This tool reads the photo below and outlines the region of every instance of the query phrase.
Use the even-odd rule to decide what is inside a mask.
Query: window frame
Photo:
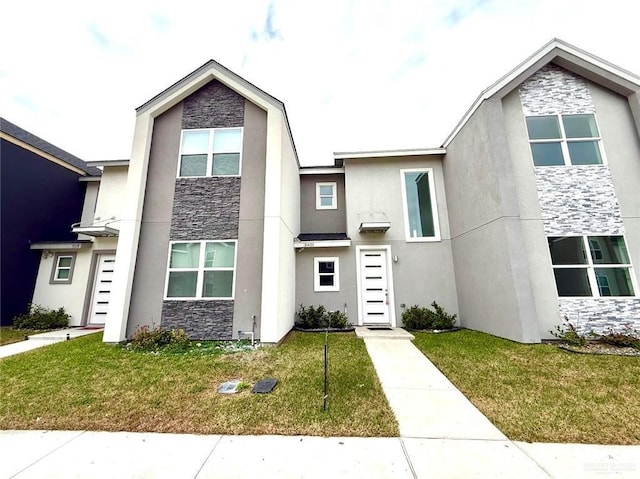
[[[235,299],[235,290],[237,274],[238,239],[227,239],[225,240],[177,240],[169,242],[164,293],[164,301],[209,301],[213,300],[222,301],[230,301]],[[233,275],[231,297],[209,297],[203,296],[204,274],[208,271],[232,271]],[[206,247],[206,243],[234,243],[234,259],[232,267],[205,267]],[[196,296],[190,297],[176,297],[168,295],[169,280],[171,272],[197,272],[196,285]],[[172,248],[174,244],[182,244],[185,243],[200,243],[200,248],[198,262],[198,267],[178,268],[171,268],[171,260]]]
[[[592,256],[591,239],[598,237],[622,237],[628,257],[629,253],[625,236],[621,234],[590,234],[584,235],[547,236],[547,243],[549,238],[581,238],[583,251],[585,251],[585,263],[579,264],[566,264],[558,265],[554,264],[550,248],[548,248],[552,267],[553,270],[560,269],[581,269],[586,270],[590,289],[591,289],[591,295],[577,296],[561,296],[558,291],[557,285],[554,271],[554,282],[558,298],[569,299],[585,299],[589,298],[610,299],[626,299],[639,297],[638,286],[635,277],[634,270],[630,256],[628,263],[595,263]],[[629,273],[633,294],[624,296],[601,295],[600,290],[600,280],[596,272],[599,268],[618,269],[626,269]],[[606,287],[611,288],[608,283]]]
[[[525,128],[530,148],[529,149],[534,167],[550,167],[573,166],[599,166],[608,165],[602,141],[601,131],[596,114],[594,113],[571,113],[559,114],[537,115],[524,115]],[[576,115],[592,115],[598,132],[598,136],[590,137],[585,137],[567,138],[563,118],[564,116],[573,116]],[[600,156],[602,162],[599,164],[593,164],[581,165],[572,163],[569,148],[569,143],[576,143],[590,141],[597,143]],[[527,123],[527,118],[543,118],[545,117],[555,117],[558,122],[560,133],[560,137],[551,139],[531,139]],[[531,144],[552,144],[554,143],[560,143],[564,165],[536,165]]]
[[[339,272],[339,257],[314,257],[314,292],[336,292],[340,291]],[[332,274],[334,278],[334,284],[330,286],[325,286],[320,284],[320,279],[321,275],[329,275],[329,273],[320,273],[319,266],[321,262],[334,262],[334,272]]]
[[[400,169],[400,177],[402,197],[405,238],[405,242],[437,242],[441,241],[441,235],[439,223],[438,207],[435,188],[434,168],[407,168],[405,169]],[[428,182],[430,191],[431,211],[434,228],[434,236],[429,236],[411,237],[409,216],[405,175],[407,173],[426,173],[428,176]]]
[[[239,126],[235,127],[209,128],[181,129],[179,148],[177,171],[176,178],[194,178],[217,177],[240,177],[242,172],[243,147],[244,131],[244,126]],[[180,175],[181,169],[183,153],[182,152],[183,139],[185,132],[195,132],[197,131],[208,131],[209,135],[206,152],[207,158],[206,171],[205,175]],[[238,151],[218,151],[214,153],[213,149],[215,138],[215,132],[223,130],[240,130],[240,143]],[[215,154],[224,154],[239,153],[238,166],[238,173],[231,175],[213,175],[213,158]],[[196,153],[199,154],[204,154],[206,153]]]
[[[337,209],[337,182],[316,182],[316,210],[328,210]],[[320,191],[323,186],[332,186],[332,195],[331,197],[332,201],[331,205],[323,206],[321,200],[324,197],[320,195]]]
[[[77,253],[75,252],[58,252],[60,253],[55,253],[53,263],[49,284],[71,284],[72,282],[76,259]],[[65,258],[71,258],[71,263],[69,267],[62,267],[59,265],[60,259]],[[58,271],[63,270],[69,270],[69,274],[68,278],[58,279]]]

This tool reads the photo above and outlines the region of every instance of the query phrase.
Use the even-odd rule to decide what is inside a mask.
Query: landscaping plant
[[[28,312],[17,316],[13,318],[13,328],[18,329],[45,330],[64,328],[68,326],[70,315],[66,313],[63,307],[56,310],[49,309],[36,304],[29,304]]]
[[[454,327],[457,315],[447,313],[435,300],[431,304],[433,310],[426,307],[422,307],[415,305],[409,308],[403,312],[402,319],[404,326],[409,329],[416,330],[442,330],[451,329]]]
[[[323,304],[315,308],[313,305],[306,307],[302,303],[296,314],[297,317],[296,326],[302,329],[320,329],[328,327],[338,329],[344,329],[349,326],[348,317],[342,312],[337,310],[335,311],[327,311]]]

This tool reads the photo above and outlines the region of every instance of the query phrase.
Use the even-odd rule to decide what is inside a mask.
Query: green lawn
[[[38,333],[43,331],[35,330],[15,329],[10,326],[0,327],[0,346],[17,342],[23,341],[27,335]]]
[[[263,434],[349,436],[398,436],[397,424],[380,386],[362,340],[351,333],[330,334],[330,375],[329,410],[322,412],[324,335],[293,332],[279,347],[266,347],[254,351],[223,355],[158,355],[135,353],[101,343],[101,334],[90,335],[0,360],[1,381],[0,398],[0,429],[54,429],[175,432],[213,434]],[[261,395],[245,390],[235,395],[221,395],[216,392],[219,385],[226,380],[240,379],[253,385],[258,379],[275,376],[279,382],[272,394]]]
[[[415,345],[506,435],[513,440],[533,442],[563,442],[613,444],[640,444],[640,357],[602,356],[575,354],[562,351],[552,345],[524,345],[468,330],[453,333],[439,334],[416,333]]]

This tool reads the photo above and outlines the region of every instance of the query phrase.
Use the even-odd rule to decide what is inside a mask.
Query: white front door
[[[88,320],[88,324],[104,324],[106,319],[108,306],[111,293],[115,261],[115,254],[100,254],[97,259],[96,269],[90,310]]]
[[[389,288],[387,253],[387,249],[361,249],[359,252],[359,279],[360,323],[366,325],[391,325],[390,309],[391,305],[391,298]]]

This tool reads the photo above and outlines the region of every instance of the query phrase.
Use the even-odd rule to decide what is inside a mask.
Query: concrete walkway
[[[88,329],[80,328],[69,328],[60,330],[46,332],[28,336],[28,340],[1,346],[0,347],[0,358],[11,356],[28,351],[74,338],[103,331],[102,328],[95,329],[95,328]]]
[[[214,478],[354,478],[551,478],[640,478],[640,446],[608,446],[564,444],[530,444],[510,441],[487,420],[411,343],[411,335],[401,330],[375,331],[358,328],[357,334],[364,339],[386,395],[399,423],[400,438],[356,438],[292,436],[237,436],[68,431],[0,431],[0,478]]]

